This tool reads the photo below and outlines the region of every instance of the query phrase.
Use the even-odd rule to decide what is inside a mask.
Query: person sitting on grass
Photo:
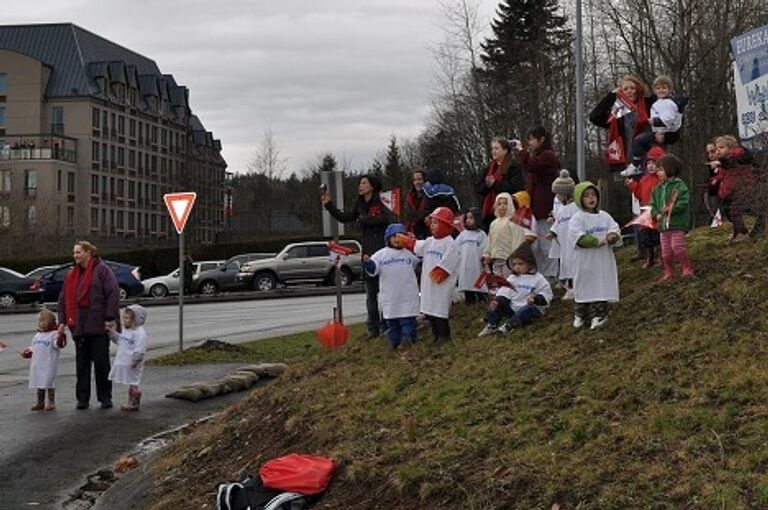
[[[371,276],[380,278],[380,299],[383,316],[386,322],[388,339],[392,351],[405,355],[416,338],[416,317],[419,312],[419,289],[414,270],[419,258],[398,243],[396,235],[408,233],[406,226],[399,223],[393,223],[386,228],[384,236],[387,246],[377,251],[372,256],[364,255],[363,260],[364,269]]]
[[[517,248],[508,260],[512,273],[507,280],[510,286],[503,286],[499,288],[494,299],[489,305],[485,318],[486,325],[477,336],[481,337],[498,332],[505,333],[531,323],[544,314],[553,297],[553,292],[548,281],[537,269],[536,260],[530,244],[526,243]]]

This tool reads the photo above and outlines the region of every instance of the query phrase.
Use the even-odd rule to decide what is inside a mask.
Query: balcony
[[[54,160],[77,163],[77,139],[53,134],[23,134],[19,135],[10,134],[5,137],[7,141],[16,140],[0,147],[0,161],[35,160]]]

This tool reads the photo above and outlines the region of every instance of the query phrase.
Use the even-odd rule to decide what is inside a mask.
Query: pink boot
[[[662,256],[663,277],[658,282],[666,282],[672,280],[674,276],[674,260],[673,256]]]

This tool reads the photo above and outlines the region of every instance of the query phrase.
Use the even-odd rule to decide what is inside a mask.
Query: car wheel
[[[351,285],[353,280],[353,276],[351,270],[345,266],[340,269],[340,282],[342,286],[347,286]],[[335,279],[334,282],[335,284]]]
[[[0,308],[5,308],[13,306],[17,303],[16,297],[12,294],[8,293],[0,294]]]
[[[150,295],[156,298],[160,298],[164,297],[168,295],[168,289],[165,285],[161,284],[154,284],[150,289]]]
[[[253,282],[253,289],[260,291],[266,291],[275,289],[277,285],[277,281],[274,275],[270,273],[261,273],[256,275],[255,276]]]
[[[218,293],[218,285],[213,281],[209,280],[204,282],[200,286],[200,290],[201,294],[206,295],[213,295]]]
[[[128,290],[121,286],[119,288],[119,296],[120,300],[124,300],[128,298]]]

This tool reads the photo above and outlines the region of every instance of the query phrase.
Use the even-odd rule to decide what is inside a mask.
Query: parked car
[[[37,279],[41,277],[45,274],[52,271],[60,266],[60,264],[56,265],[41,266],[27,273],[25,276],[29,278]]]
[[[0,308],[5,308],[19,304],[41,302],[43,293],[38,280],[27,277],[11,269],[0,267]]]
[[[167,275],[152,278],[142,281],[143,289],[142,295],[148,295],[154,297],[163,297],[172,294],[179,294],[179,278],[180,270],[177,268]],[[201,272],[216,269],[224,264],[224,260],[218,261],[207,261],[193,262],[193,267],[192,278]]]
[[[192,287],[192,292],[210,295],[223,291],[241,290],[245,289],[245,285],[235,279],[240,270],[241,265],[249,261],[261,259],[266,259],[274,257],[275,253],[247,253],[234,256],[229,259],[225,262],[220,267],[201,272],[193,276]]]
[[[140,278],[140,272],[138,267],[117,262],[102,260],[102,262],[112,269],[117,279],[120,290],[120,299],[122,300],[128,297],[140,295],[143,289]],[[43,289],[43,300],[47,302],[53,302],[58,301],[66,276],[73,264],[71,261],[70,263],[58,266],[52,271],[43,275],[40,279],[40,283]]]
[[[326,241],[313,241],[289,244],[279,253],[272,258],[248,262],[242,266],[237,276],[237,281],[247,288],[254,290],[272,290],[279,284],[285,284],[303,282],[318,282],[331,285],[335,282],[335,267]],[[342,257],[340,268],[340,277],[342,285],[350,285],[355,278],[362,278],[361,247],[357,241],[345,240],[339,243],[352,249],[352,254]]]

